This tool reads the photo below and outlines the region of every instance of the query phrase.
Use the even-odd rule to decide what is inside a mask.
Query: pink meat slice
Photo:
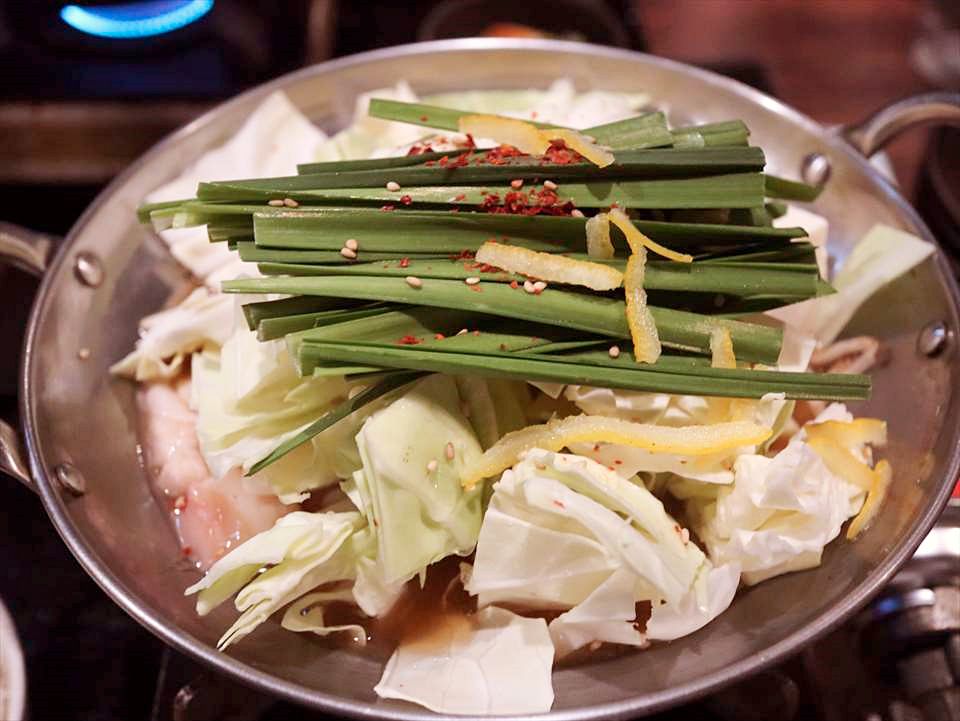
[[[255,486],[243,480],[238,468],[219,479],[214,478],[203,459],[196,434],[196,414],[188,407],[189,380],[181,380],[175,383],[149,383],[141,386],[137,397],[142,426],[141,441],[145,463],[156,494],[170,509],[184,554],[203,571],[232,548],[256,534],[273,526],[276,520],[297,507],[284,505],[273,495],[260,492]]]

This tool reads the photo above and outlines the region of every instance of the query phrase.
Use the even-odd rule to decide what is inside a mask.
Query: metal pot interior
[[[132,385],[109,378],[108,367],[134,345],[139,318],[161,307],[170,295],[181,292],[189,280],[150,233],[137,224],[134,210],[146,193],[235,130],[264,95],[279,88],[328,132],[350,121],[356,94],[405,79],[420,93],[462,89],[544,87],[556,77],[570,76],[580,89],[592,87],[646,92],[678,122],[743,118],[752,129],[754,142],[766,148],[771,170],[795,177],[806,154],[822,152],[833,162],[832,179],[813,209],[831,219],[830,249],[840,262],[861,234],[878,221],[926,236],[918,217],[858,155],[815,123],[745,86],[678,64],[633,53],[569,43],[464,40],[408,46],[341,60],[300,71],[231,101],[162,142],[107,189],[79,221],[46,278],[32,318],[23,371],[23,416],[33,472],[55,525],[84,566],[127,611],[167,641],[262,688],[340,714],[417,718],[433,716],[412,706],[377,700],[372,689],[380,675],[382,658],[330,649],[305,635],[284,632],[272,621],[222,656],[212,648],[233,617],[229,605],[201,620],[182,592],[196,574],[179,562],[177,545],[165,513],[153,499],[139,462]],[[952,349],[938,358],[925,358],[916,351],[917,332],[929,321],[942,320],[957,329],[955,290],[940,257],[928,262],[874,299],[854,320],[855,331],[878,335],[891,347],[891,364],[876,373],[874,398],[854,411],[889,419],[891,442],[888,452],[895,470],[894,490],[877,523],[854,545],[840,539],[827,549],[820,568],[777,578],[741,593],[727,613],[694,635],[620,658],[557,670],[555,716],[580,718],[643,713],[686,700],[783,656],[850,614],[908,557],[932,523],[956,473],[960,403],[953,391],[960,374]],[[105,277],[99,287],[84,286],[72,268],[80,251],[97,255]],[[74,497],[52,481],[60,463],[70,463],[86,478],[86,494]]]

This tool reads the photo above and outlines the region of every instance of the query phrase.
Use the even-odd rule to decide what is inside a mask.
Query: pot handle
[[[43,275],[57,241],[56,237],[36,232],[10,223],[0,222],[0,264],[7,264],[38,277]],[[0,419],[0,470],[14,478],[35,492],[37,489],[32,479],[29,468],[24,459],[21,440],[16,429]]]
[[[0,222],[0,264],[8,264],[37,277],[41,277],[46,269],[51,252],[57,241],[56,237],[33,231],[18,225],[4,222]]]
[[[28,467],[23,457],[19,435],[16,429],[4,421],[0,420],[0,470],[19,481],[25,486],[35,492],[39,491],[34,483]]]
[[[905,130],[926,125],[947,125],[960,126],[960,93],[942,92],[934,92],[912,96],[896,102],[881,109],[858,124],[841,128],[840,133],[845,139],[865,156],[871,156],[879,151],[898,135]]]

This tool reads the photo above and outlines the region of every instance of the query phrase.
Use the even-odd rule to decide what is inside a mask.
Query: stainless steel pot
[[[573,43],[481,40],[435,42],[394,48],[329,62],[288,75],[226,103],[164,140],[114,181],[81,217],[47,268],[43,252],[11,229],[0,230],[3,253],[15,262],[44,274],[24,344],[20,393],[24,457],[13,429],[2,429],[2,466],[38,491],[54,525],[85,569],[128,613],[164,640],[221,671],[265,691],[341,715],[423,720],[434,715],[411,706],[376,700],[372,689],[381,671],[381,659],[323,647],[302,635],[290,634],[269,623],[224,655],[215,651],[215,640],[230,621],[229,608],[200,619],[182,593],[196,573],[178,563],[177,545],[165,512],[153,499],[138,460],[131,384],[111,379],[106,369],[135,343],[138,319],[161,306],[189,280],[135,217],[135,208],[147,192],[173,176],[188,162],[232,133],[268,93],[281,89],[324,129],[333,130],[350,119],[356,94],[405,78],[421,93],[460,89],[541,87],[560,75],[573,78],[578,86],[647,92],[679,122],[742,117],[767,152],[772,171],[830,180],[814,209],[831,219],[830,251],[841,263],[854,242],[874,223],[884,222],[934,241],[916,213],[864,157],[905,126],[936,120],[960,121],[959,96],[926,96],[892,106],[853,130],[828,129],[768,96],[726,78],[674,62],[630,52]],[[856,330],[880,335],[891,348],[891,364],[875,373],[875,398],[855,410],[889,419],[891,440],[888,452],[897,473],[892,493],[875,525],[854,545],[839,539],[826,550],[820,568],[777,578],[742,593],[727,613],[691,637],[618,658],[556,671],[556,719],[614,718],[643,714],[692,699],[776,662],[846,619],[880,589],[919,544],[946,501],[960,464],[960,365],[957,361],[958,291],[941,252],[876,298],[853,321]]]

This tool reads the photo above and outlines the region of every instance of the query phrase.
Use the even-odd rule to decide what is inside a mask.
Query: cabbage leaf
[[[225,342],[233,331],[234,299],[230,297],[211,293],[204,288],[197,288],[179,304],[142,319],[140,323],[141,333],[134,350],[110,368],[112,373],[140,381],[172,378],[183,372],[186,355],[205,347],[217,348]]]
[[[878,223],[856,245],[832,282],[838,293],[818,297],[766,312],[767,314],[782,321],[787,327],[814,339],[824,346],[833,342],[861,306],[876,292],[922,262],[934,253],[936,247],[906,232]]]
[[[696,546],[681,539],[680,526],[666,513],[660,501],[641,485],[626,479],[588,458],[533,449],[512,469],[505,471],[495,487],[480,534],[474,565],[466,589],[478,598],[478,604],[507,603],[518,607],[568,609],[582,602],[616,570],[623,567],[636,577],[638,592],[635,601],[650,599],[679,600],[691,585],[705,557]]]
[[[774,576],[819,565],[823,548],[838,535],[844,521],[857,513],[864,500],[863,490],[830,472],[822,460],[804,441],[803,434],[799,434],[773,458],[757,455],[742,455],[736,460],[734,484],[720,489],[714,501],[707,497],[690,499],[688,507],[699,520],[697,529],[716,564],[740,563],[744,582],[751,585]],[[850,416],[840,404],[832,404],[817,420],[849,420]],[[850,449],[862,454],[862,449]]]
[[[438,713],[479,715],[543,713],[549,711],[554,699],[551,674],[554,652],[546,622],[539,618],[524,618],[501,608],[489,607],[470,617],[454,616],[438,619],[436,629],[426,638],[401,643],[388,661],[375,691],[380,697],[414,702]]]
[[[217,643],[221,649],[249,634],[278,609],[321,585],[354,577],[358,549],[347,541],[363,523],[361,515],[355,512],[335,513],[316,513],[294,512],[281,517],[271,529],[260,533],[241,544],[215,563],[201,580],[186,590],[187,596],[198,592],[197,613],[205,615],[236,593],[235,606],[242,614]]]
[[[363,469],[354,474],[355,498],[373,530],[377,546],[376,559],[380,585],[389,586],[403,582],[425,570],[426,566],[451,554],[467,555],[474,549],[481,522],[481,497],[479,489],[465,492],[459,481],[462,469],[479,458],[482,452],[474,431],[460,410],[461,400],[454,381],[447,376],[433,375],[424,379],[389,405],[368,418],[356,437]],[[448,443],[453,451],[453,458],[447,456]]]

